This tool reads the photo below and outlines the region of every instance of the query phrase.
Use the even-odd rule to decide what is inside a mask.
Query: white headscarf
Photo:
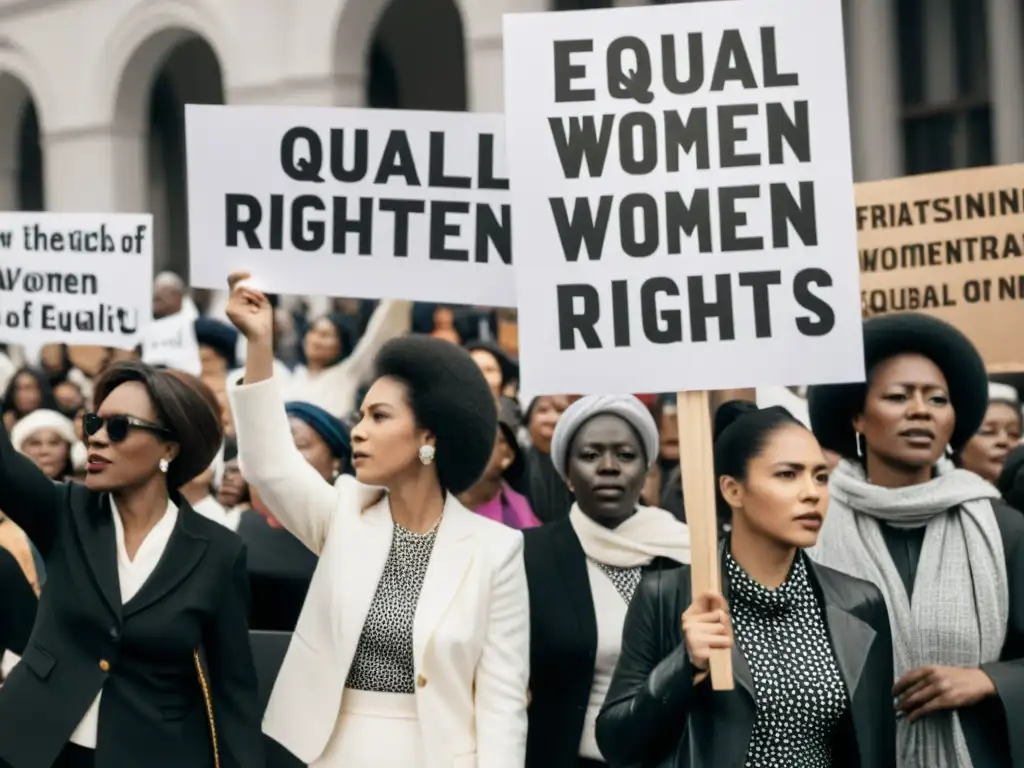
[[[23,453],[22,447],[25,442],[40,430],[51,429],[57,432],[61,438],[69,444],[69,458],[74,468],[78,470],[84,466],[85,460],[85,449],[77,438],[74,423],[68,418],[57,411],[46,409],[38,409],[28,414],[16,423],[10,433],[11,442],[15,449]]]
[[[631,395],[590,395],[577,400],[565,410],[559,419],[552,438],[550,453],[551,459],[557,472],[565,479],[567,459],[571,441],[580,427],[591,418],[604,414],[613,414],[623,419],[637,431],[643,444],[648,470],[658,458],[660,438],[658,428],[650,412],[639,399]]]
[[[26,415],[16,423],[10,433],[11,441],[16,450],[21,452],[23,444],[33,435],[40,430],[51,429],[57,432],[71,446],[78,440],[73,422],[65,416],[57,411],[46,409],[38,409]]]

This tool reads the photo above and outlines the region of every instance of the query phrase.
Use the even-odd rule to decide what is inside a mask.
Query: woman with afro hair
[[[313,768],[522,768],[525,758],[529,641],[529,605],[520,532],[468,511],[456,498],[480,477],[491,455],[498,422],[495,399],[478,367],[463,349],[442,340],[412,335],[387,342],[376,358],[376,374],[351,433],[355,478],[343,474],[332,484],[306,462],[293,444],[279,381],[272,376],[272,317],[267,298],[234,274],[227,314],[249,342],[244,380],[230,389],[242,471],[273,515],[320,559],[264,718],[264,732]]]
[[[979,474],[955,466],[952,460],[978,431],[989,407],[989,384],[984,363],[973,343],[959,330],[935,317],[911,313],[872,317],[862,326],[867,383],[811,386],[808,399],[811,425],[821,444],[843,457],[830,477],[830,503],[818,541],[810,556],[823,565],[876,584],[885,596],[892,630],[896,679],[893,688],[900,768],[1024,768],[1024,731],[1018,725],[1024,712],[1024,518],[1001,501],[998,490]]]

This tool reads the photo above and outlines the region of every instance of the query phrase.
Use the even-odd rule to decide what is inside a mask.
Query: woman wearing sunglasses
[[[194,377],[127,361],[110,367],[95,385],[96,412],[83,417],[88,459],[85,484],[54,482],[12,446],[8,432],[0,426],[0,508],[24,529],[46,558],[48,581],[40,602],[35,628],[20,660],[0,690],[0,766],[7,768],[215,768],[260,768],[263,764],[256,677],[248,641],[248,584],[244,545],[232,532],[194,512],[177,490],[210,465],[223,437],[214,395]]]

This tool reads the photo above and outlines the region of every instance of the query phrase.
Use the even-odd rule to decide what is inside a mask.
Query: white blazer
[[[369,487],[346,475],[330,486],[303,458],[293,444],[278,379],[230,388],[242,472],[280,522],[320,558],[264,718],[264,731],[307,764],[322,756],[334,731],[350,666],[391,545],[393,526],[388,502],[381,489]],[[449,493],[416,611],[414,625],[415,698],[429,768],[522,768],[525,760],[529,666],[529,606],[521,533],[468,511]]]

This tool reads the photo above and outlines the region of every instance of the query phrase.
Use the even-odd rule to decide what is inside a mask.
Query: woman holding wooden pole
[[[622,650],[596,730],[598,744],[611,765],[682,766],[689,768],[839,768],[892,768],[895,764],[895,719],[891,711],[892,644],[884,599],[875,586],[812,563],[801,551],[815,544],[828,503],[828,472],[822,451],[812,434],[783,408],[759,410],[752,403],[725,403],[716,416],[715,465],[720,503],[732,514],[732,532],[719,549],[723,593],[704,593],[691,601],[691,567],[656,560],[644,575],[626,617]],[[734,690],[713,692],[707,672],[712,649],[729,648],[737,684]]]

